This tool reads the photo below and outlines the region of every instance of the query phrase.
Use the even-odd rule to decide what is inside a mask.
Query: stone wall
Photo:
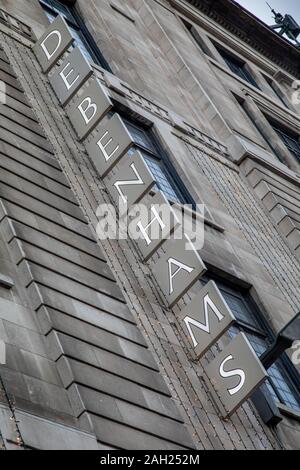
[[[0,311],[3,330],[9,345],[9,362],[0,372],[15,403],[24,445],[35,448],[144,448],[255,449],[293,448],[299,441],[299,422],[287,419],[273,430],[264,425],[256,409],[250,400],[227,421],[222,421],[203,378],[206,357],[199,364],[192,361],[179,320],[181,310],[193,294],[192,290],[172,311],[164,308],[149,266],[140,262],[132,242],[124,241],[95,242],[97,205],[109,201],[105,186],[98,176],[53,93],[46,77],[42,74],[30,48],[31,39],[10,31],[7,26],[1,29],[0,78],[8,84],[9,104],[0,108],[0,167],[1,227],[5,275],[17,280],[9,291],[3,290],[3,301],[15,315],[13,322],[5,306]],[[118,79],[116,89],[109,88],[111,77],[96,68],[99,78],[113,99],[154,125],[155,133],[195,200],[205,202],[214,222],[206,224],[206,237],[202,256],[205,262],[219,272],[248,286],[253,297],[274,330],[278,331],[300,307],[298,258],[255,191],[251,179],[245,177],[245,164],[239,165],[240,144],[235,139],[234,127],[257,148],[261,148],[261,140],[242,113],[229,120],[237,106],[211,66],[188,36],[168,2],[149,0],[128,0],[120,13],[104,0],[99,8],[98,1],[76,2],[100,48]],[[31,10],[25,9],[23,3],[0,1],[0,6],[29,24],[39,36],[46,22],[37,1],[30,0]],[[8,441],[16,439],[7,426],[7,404],[3,403],[1,432]]]

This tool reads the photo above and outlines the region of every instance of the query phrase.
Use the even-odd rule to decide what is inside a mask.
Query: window
[[[253,113],[252,109],[251,112],[246,105],[246,101],[241,99],[234,94],[233,95],[240,105],[245,115],[251,123],[252,125],[260,135],[273,153],[277,157],[279,161],[284,162],[280,153],[274,144],[273,139],[270,139],[268,135],[265,131],[266,127],[265,121],[266,117],[262,121],[261,119],[257,119],[257,115]]]
[[[174,169],[170,167],[170,162],[166,161],[166,156],[161,155],[153,139],[150,131],[131,122],[126,119],[123,119],[136,145],[136,147],[141,153],[157,184],[156,188],[162,191],[166,197],[170,202],[181,203],[193,201],[187,201],[187,197],[185,197],[186,191],[176,174]]]
[[[40,0],[40,3],[44,10],[50,22],[52,22],[58,14],[64,17],[70,29],[75,40],[75,46],[78,46],[83,54],[89,62],[93,62],[101,66],[111,72],[110,68],[92,37],[81,18],[74,7],[68,6],[57,0]]]
[[[256,82],[251,74],[248,70],[245,62],[233,56],[232,55],[221,48],[216,46],[216,48],[232,72],[241,78],[257,88],[259,88]]]
[[[237,319],[236,324],[230,329],[229,333],[231,337],[235,336],[241,331],[246,334],[250,342],[258,357],[264,353],[272,343],[273,339],[271,332],[267,332],[268,328],[257,307],[248,293],[240,289],[229,286],[217,281],[218,286],[229,306]],[[292,372],[293,366],[287,357],[285,355],[279,360],[268,370],[269,378],[266,383],[269,391],[272,397],[276,403],[281,403],[290,408],[300,412],[300,406],[299,383],[297,389],[292,377]],[[204,284],[209,281],[205,276]]]
[[[264,77],[267,82],[269,86],[272,90],[274,94],[287,109],[287,105],[277,89],[273,80],[270,78],[266,76],[264,76]]]
[[[181,19],[184,26],[188,31],[190,35],[191,35],[193,39],[204,54],[210,55],[210,52],[207,47],[204,41],[203,40],[195,27],[186,21],[182,18]]]
[[[279,136],[286,146],[291,153],[300,161],[300,142],[299,138],[300,137],[295,134],[280,127],[279,125],[270,123],[274,130]]]

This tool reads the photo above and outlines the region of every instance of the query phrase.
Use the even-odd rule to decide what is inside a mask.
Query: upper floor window
[[[202,38],[195,27],[182,18],[181,17],[182,23],[193,39],[204,54],[210,55],[210,53],[207,47]]]
[[[161,155],[153,139],[150,131],[126,119],[123,119],[135,143],[136,148],[140,151],[151,173],[156,182],[156,189],[161,190],[169,201],[182,204],[183,203],[188,202],[184,194],[186,191],[183,185],[168,161],[167,161],[165,156]]]
[[[296,157],[299,162],[300,160],[300,138],[296,134],[289,131],[280,127],[279,125],[270,123],[272,126],[274,130],[279,136],[282,140],[290,152]]]
[[[234,95],[236,99],[240,105],[246,116],[268,145],[270,149],[278,159],[282,162],[284,161],[278,148],[278,142],[276,138],[270,138],[268,130],[268,125],[266,124],[266,120],[285,145],[288,150],[300,161],[300,136],[293,132],[288,130],[272,120],[270,117],[265,115],[265,119],[258,118],[257,114],[251,110],[251,111],[246,107],[245,102],[240,99],[235,95]]]
[[[228,66],[232,72],[241,78],[257,88],[259,88],[255,80],[247,68],[247,66],[245,62],[238,58],[230,54],[230,53],[219,47],[216,47],[219,53],[225,61]]]
[[[236,323],[229,332],[230,336],[234,337],[241,331],[245,333],[258,357],[262,355],[269,347],[273,340],[271,333],[267,329],[265,322],[261,314],[248,293],[232,286],[229,286],[217,281],[218,286],[229,306],[237,319]],[[299,412],[300,407],[299,380],[297,385],[293,380],[291,372],[292,368],[296,376],[297,373],[287,356],[283,355],[268,371],[269,377],[266,383],[273,400]],[[205,277],[204,283],[209,280]]]
[[[102,55],[97,45],[86,27],[84,22],[74,7],[68,6],[61,1],[55,0],[39,0],[50,22],[52,22],[58,14],[64,17],[70,29],[75,40],[75,46],[78,46],[83,54],[90,63],[93,62],[100,65],[107,70],[111,71],[106,61]]]
[[[287,109],[287,105],[284,100],[277,88],[275,83],[270,77],[266,76],[264,76],[264,77],[272,91],[273,91],[273,93],[280,101]]]

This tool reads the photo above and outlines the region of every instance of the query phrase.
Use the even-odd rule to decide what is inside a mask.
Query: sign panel
[[[140,201],[147,192],[154,186],[155,182],[149,169],[140,153],[137,150],[132,156],[126,155],[112,173],[107,176],[107,187],[116,205],[119,209],[119,214],[121,215],[125,214],[130,207]]]
[[[245,335],[241,333],[231,341],[231,342],[209,365],[205,367],[205,371],[209,379],[211,385],[216,394],[216,402],[218,403],[222,416],[226,418],[232,415],[248,398],[263,382],[268,376],[268,375]]]
[[[134,143],[124,123],[118,114],[114,114],[105,125],[97,126],[93,135],[89,137],[86,143],[86,147],[88,154],[93,162],[95,167],[98,172],[100,177],[105,177],[119,161],[124,155],[134,144]]]
[[[142,254],[143,260],[147,261],[154,253],[180,224],[168,201],[164,195],[159,191],[152,195],[148,194],[148,201],[145,197],[139,205],[133,207],[133,208],[129,213],[129,234],[131,238],[135,240]]]
[[[92,69],[84,56],[77,46],[63,61],[61,65],[55,70],[49,79],[52,87],[62,106],[63,106],[70,100],[83,84],[93,73]]]
[[[195,249],[187,235],[184,235],[184,239],[178,240],[171,239],[165,242],[164,247],[166,251],[157,262],[153,269],[154,275],[165,297],[168,306],[173,307],[179,299],[183,297],[185,294],[206,271],[206,268],[199,254]]]
[[[214,281],[210,281],[203,287],[197,295],[181,313],[182,319],[181,323],[189,339],[196,357],[201,358],[218,340],[230,327],[234,323],[235,318]]]
[[[83,140],[94,128],[104,116],[112,107],[112,102],[97,79],[91,79],[85,88],[84,86],[81,91],[67,107],[66,110],[68,116],[78,136],[79,140]]]
[[[74,41],[74,39],[64,19],[59,14],[51,24],[44,34],[33,47],[34,53],[44,73],[46,73],[53,67]]]
[[[53,72],[49,80],[62,106],[66,106],[66,112],[77,134],[79,140],[83,140],[95,129],[85,143],[88,152],[101,178],[105,177],[105,182],[114,202],[119,208],[119,215],[123,215],[146,195],[156,183],[141,154],[136,151],[131,157],[126,153],[134,144],[130,135],[120,117],[116,114],[103,125],[95,128],[112,107],[112,102],[96,78],[91,78],[92,70],[78,48],[75,48]],[[166,240],[180,222],[176,218],[173,210],[162,193],[158,192],[153,196],[149,194],[138,217],[135,216],[129,234],[137,243],[144,260],[148,260],[164,242],[165,251],[153,267],[153,274],[165,297],[167,305],[172,308],[206,271],[205,265],[185,231],[183,239]],[[228,417],[240,406],[267,377],[267,373],[249,343],[245,335],[239,334],[206,368],[208,383],[223,416]],[[226,331],[234,321],[234,317],[214,282],[209,282],[183,311],[181,320],[192,345],[196,357],[201,357]],[[48,72],[58,61],[74,41],[66,23],[59,15],[33,48],[35,54],[44,72]],[[0,340],[0,364],[5,362],[5,343]],[[140,235],[139,239],[133,238],[136,233]],[[164,205],[164,212],[158,209]]]

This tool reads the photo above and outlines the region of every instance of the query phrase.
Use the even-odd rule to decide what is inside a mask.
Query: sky
[[[275,24],[272,13],[264,0],[235,0],[240,4],[258,17],[263,21],[269,25]],[[300,22],[300,0],[268,0],[268,3],[277,11],[284,15],[287,13],[292,15],[299,24]]]

